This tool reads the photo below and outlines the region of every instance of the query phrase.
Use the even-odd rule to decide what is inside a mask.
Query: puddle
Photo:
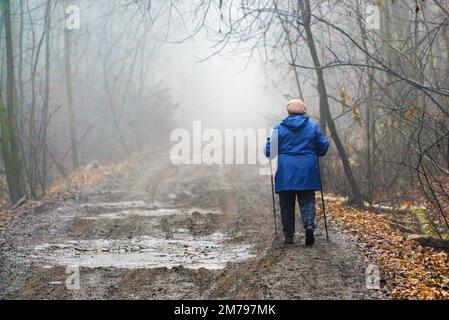
[[[93,209],[119,209],[148,208],[153,209],[154,207],[148,205],[146,202],[140,200],[138,201],[134,201],[112,202],[104,202],[92,203],[84,204],[81,206],[82,208]]]
[[[224,243],[229,238],[221,233],[216,233],[203,237],[194,237],[183,233],[188,230],[179,230],[178,239],[167,239],[145,236],[124,240],[115,240],[105,239],[72,241],[56,244],[43,244],[35,247],[31,258],[40,261],[45,265],[76,266],[93,268],[106,267],[126,268],[130,269],[137,268],[150,268],[183,266],[190,269],[204,268],[209,269],[223,269],[227,262],[236,262],[255,258],[252,245],[244,244],[243,245]]]
[[[142,209],[130,209],[119,211],[107,212],[98,214],[91,216],[82,217],[82,219],[90,220],[109,219],[124,219],[135,216],[138,217],[157,217],[175,215],[197,215],[216,214],[220,214],[220,212],[211,210],[205,210],[197,208],[168,208],[146,209]]]

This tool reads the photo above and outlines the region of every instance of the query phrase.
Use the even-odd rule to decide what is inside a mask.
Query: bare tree
[[[22,176],[22,168],[19,153],[16,116],[15,79],[14,68],[14,59],[12,33],[11,18],[11,8],[9,0],[6,0],[2,2],[2,12],[4,24],[6,44],[7,73],[6,96],[6,111],[3,102],[3,98],[1,94],[0,119],[2,136],[1,138],[3,158],[11,201],[13,203],[19,201],[25,194],[25,189]]]
[[[64,31],[64,56],[65,76],[66,86],[67,104],[69,121],[70,143],[72,161],[72,165],[74,169],[79,168],[79,160],[77,140],[76,123],[75,103],[74,99],[73,88],[72,61],[72,31],[65,26]],[[64,12],[66,12],[67,7],[71,6],[71,0],[64,0]]]

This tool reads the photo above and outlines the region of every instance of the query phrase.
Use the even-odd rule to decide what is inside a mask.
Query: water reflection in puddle
[[[145,217],[157,217],[173,215],[190,215],[199,214],[203,215],[208,214],[219,214],[219,212],[215,211],[196,209],[178,209],[162,208],[152,210],[125,210],[117,212],[109,212],[98,214],[94,216],[90,216],[82,217],[82,219],[90,220],[109,219],[125,219],[132,216]]]
[[[227,262],[236,262],[250,259],[255,257],[252,246],[247,244],[240,245],[224,243],[227,237],[219,232],[208,236],[193,238],[189,234],[177,239],[167,239],[144,236],[126,240],[112,240],[104,239],[73,241],[57,244],[45,244],[35,247],[32,258],[47,264],[67,266],[79,266],[92,268],[101,267],[132,268],[148,268],[185,266],[185,268],[196,269],[202,268],[211,269],[221,269],[225,267]]]
[[[220,214],[220,211],[210,210],[206,210],[198,208],[178,208],[162,207],[148,206],[144,201],[135,201],[133,202],[100,203],[83,205],[84,208],[87,208],[94,212],[100,210],[101,213],[93,215],[82,217],[82,219],[92,220],[105,219],[125,219],[132,216],[145,217],[157,217],[175,215],[193,215],[197,214],[201,215],[212,214]]]
[[[89,203],[82,205],[82,207],[87,208],[97,208],[114,209],[119,208],[117,209],[126,208],[135,208],[146,207],[148,206],[146,202],[140,200],[138,201],[132,201],[112,202],[107,202]]]

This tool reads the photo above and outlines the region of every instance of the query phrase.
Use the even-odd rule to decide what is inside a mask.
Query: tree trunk
[[[382,6],[383,8],[381,18],[381,26],[382,34],[384,41],[390,43],[392,42],[391,23],[391,12],[390,14],[391,7],[390,0],[381,0]],[[384,44],[384,56],[387,56],[388,67],[396,70],[395,66],[393,64],[392,49],[386,44]],[[390,85],[393,81],[393,77],[390,72],[386,72],[386,83],[385,90],[389,91]]]
[[[42,47],[44,43],[46,31],[45,26],[42,35],[37,43],[37,48],[34,55],[34,45],[33,48],[33,52],[31,56],[33,61],[30,78],[31,78],[31,103],[28,124],[28,130],[29,146],[28,155],[26,159],[28,170],[28,182],[31,194],[34,199],[38,197],[37,188],[38,178],[40,174],[39,169],[39,162],[40,154],[39,150],[40,136],[40,132],[36,132],[36,110],[37,106],[36,89],[36,80],[38,76],[38,66]]]
[[[449,34],[446,32],[444,35],[445,45],[446,53],[447,55],[445,61],[446,62],[445,66],[445,70],[446,74],[449,74]],[[447,137],[446,158],[446,164],[448,171],[449,169],[449,136]],[[449,79],[447,79],[446,82],[446,87],[449,87]],[[446,102],[449,102],[449,98],[444,98]]]
[[[366,176],[368,188],[367,196],[367,200],[370,205],[372,205],[373,199],[374,189],[372,155],[372,144],[371,121],[371,113],[374,108],[374,70],[368,68],[367,72],[368,76],[368,96],[366,102],[366,116],[365,120],[366,134]],[[368,52],[368,48],[367,39],[368,38],[367,31],[361,18],[363,13],[359,11],[358,14],[359,17],[358,22],[361,33],[362,39],[362,44],[366,52]],[[367,65],[370,65],[371,59],[367,56],[366,61]],[[358,8],[360,8],[360,2],[358,2]]]
[[[447,251],[449,250],[449,240],[447,239],[442,239],[433,237],[418,235],[412,235],[408,237],[407,238],[408,241],[414,241],[418,242],[421,246],[430,247]]]
[[[72,65],[71,60],[71,46],[72,42],[71,35],[71,31],[67,29],[64,24],[64,42],[65,46],[64,51],[65,76],[66,80],[66,87],[67,101],[69,121],[70,139],[72,162],[73,170],[79,167],[78,149],[77,145],[76,132],[76,120],[75,107],[73,93]],[[67,7],[71,5],[71,0],[64,0],[64,12]]]
[[[320,115],[320,127],[324,135],[327,135],[327,116],[325,110],[325,109],[320,107],[320,111],[319,109]],[[321,55],[323,61],[325,55],[324,50],[321,46]],[[321,38],[323,42],[324,40],[324,34],[322,30],[321,31]],[[321,6],[318,6],[321,16],[322,14]],[[323,168],[323,170],[326,170],[326,168]],[[310,9],[310,4],[309,7]]]
[[[419,229],[421,233],[425,236],[434,237],[439,237],[438,233],[435,228],[428,214],[426,209],[422,208],[418,208],[413,211],[414,216],[418,224]]]
[[[18,40],[19,59],[18,66],[18,85],[19,89],[18,91],[19,95],[18,116],[18,124],[19,132],[23,127],[23,113],[24,97],[24,93],[23,68],[24,63],[23,54],[23,46],[24,24],[24,0],[20,0],[20,24]]]
[[[45,67],[45,91],[43,111],[42,138],[42,188],[44,192],[47,187],[48,173],[48,166],[47,162],[48,152],[47,153],[48,148],[47,139],[49,115],[50,93],[50,41],[51,37],[50,33],[51,25],[51,8],[52,0],[47,0],[46,15],[45,25],[46,39],[46,44]]]
[[[345,174],[350,185],[352,196],[352,202],[357,206],[363,206],[363,199],[353,174],[344,146],[339,136],[333,119],[331,115],[326,86],[325,84],[323,72],[319,59],[311,27],[311,17],[310,0],[298,0],[300,8],[302,12],[303,21],[305,28],[308,45],[313,61],[318,81],[318,89],[320,100],[320,107],[326,120],[327,125],[334,141],[342,162]]]
[[[2,4],[5,33],[6,57],[7,68],[6,115],[2,99],[0,94],[0,119],[2,135],[2,149],[5,168],[8,187],[11,201],[13,204],[20,200],[25,194],[25,188],[23,183],[22,170],[19,154],[17,129],[16,120],[16,111],[14,89],[15,82],[14,77],[14,59],[12,35],[10,0],[3,0]]]

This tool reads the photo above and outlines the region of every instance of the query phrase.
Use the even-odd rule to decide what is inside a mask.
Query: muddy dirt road
[[[355,243],[335,225],[330,226],[331,242],[325,242],[322,219],[318,216],[317,242],[312,248],[304,247],[302,231],[297,223],[296,245],[284,248],[280,240],[274,240],[269,177],[259,175],[257,166],[175,166],[170,163],[166,154],[156,152],[141,157],[141,161],[123,174],[114,176],[98,186],[79,191],[69,198],[48,201],[33,209],[24,210],[13,217],[7,228],[0,233],[0,298],[7,299],[169,299],[233,298],[254,299],[362,299],[379,298],[378,292],[365,289],[365,270],[368,264]],[[75,286],[66,287],[66,279],[79,269],[79,289]]]

